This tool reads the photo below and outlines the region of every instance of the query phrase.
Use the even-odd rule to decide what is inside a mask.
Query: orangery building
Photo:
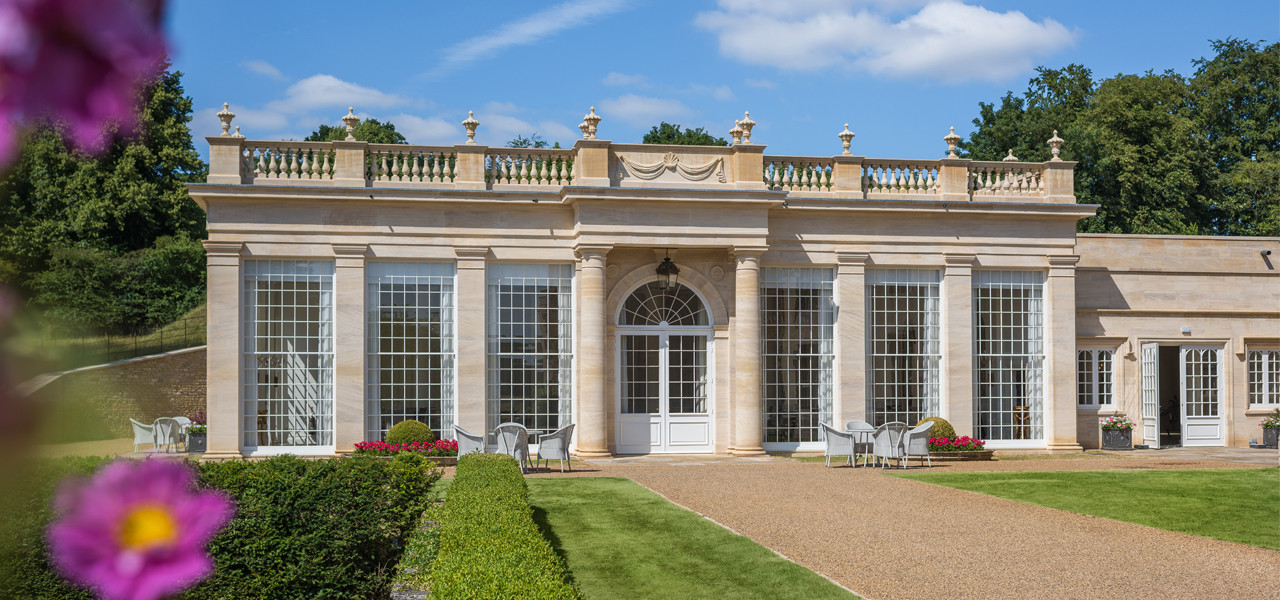
[[[845,151],[829,156],[778,156],[752,140],[749,114],[735,126],[730,147],[619,144],[598,138],[594,109],[583,120],[583,137],[570,149],[492,148],[474,143],[475,119],[466,119],[467,141],[451,146],[249,140],[231,131],[231,111],[222,111],[223,135],[211,137],[208,182],[189,185],[190,194],[208,214],[208,457],[348,453],[362,440],[380,439],[399,420],[418,419],[446,438],[456,425],[477,433],[511,420],[544,432],[574,423],[573,449],[580,456],[656,453],[729,453],[743,455],[822,448],[821,423],[907,421],[938,415],[991,448],[1062,451],[1099,447],[1099,418],[1121,414],[1138,423],[1132,440],[1150,446],[1244,446],[1261,435],[1259,419],[1280,406],[1280,239],[1079,234],[1076,223],[1097,209],[1075,201],[1072,163],[1058,159],[1059,138],[1049,139],[1053,160],[980,162],[955,157],[955,133],[945,137],[952,154],[933,160],[874,159],[851,154],[848,126],[838,134]]]

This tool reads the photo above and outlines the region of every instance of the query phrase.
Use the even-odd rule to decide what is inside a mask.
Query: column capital
[[[574,247],[574,252],[575,256],[581,259],[586,260],[596,257],[603,258],[608,252],[612,250],[613,246],[609,244],[582,244]]]
[[[1070,277],[1074,275],[1075,269],[1081,257],[1078,255],[1052,255],[1047,257],[1049,265],[1049,277]]]
[[[762,254],[769,249],[767,246],[734,246],[729,253],[739,262],[746,260],[758,262]]]
[[[944,273],[944,277],[965,276],[971,276],[972,272],[972,268],[976,261],[976,255],[972,254],[949,254],[944,254],[944,260],[945,266]]]
[[[870,259],[870,254],[867,252],[855,252],[837,251],[836,254],[837,259],[840,264],[866,264]]]
[[[337,259],[336,267],[344,267],[363,266],[363,260],[369,250],[368,244],[332,244],[331,247],[334,255]]]
[[[467,247],[454,247],[455,254],[459,261],[482,261],[486,259],[489,252],[489,247]]]
[[[206,240],[202,242],[208,256],[238,256],[244,251],[244,242],[235,242]]]

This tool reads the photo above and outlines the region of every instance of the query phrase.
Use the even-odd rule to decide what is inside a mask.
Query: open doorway
[[[1182,412],[1179,374],[1180,346],[1163,346],[1159,348],[1159,389],[1160,447],[1182,446]]]

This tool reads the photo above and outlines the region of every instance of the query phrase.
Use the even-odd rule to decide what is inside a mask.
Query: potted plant
[[[1277,448],[1277,443],[1280,438],[1280,407],[1265,417],[1260,424],[1263,430],[1263,445],[1269,448]]]
[[[187,427],[187,447],[189,453],[198,454],[204,454],[207,450],[207,419],[204,411],[198,411],[195,415],[191,417],[191,422]]]
[[[1132,450],[1132,430],[1136,424],[1124,416],[1111,416],[1100,419],[1102,434],[1102,450]]]
[[[994,451],[985,449],[985,441],[967,436],[960,436],[956,437],[931,437],[928,442],[930,455],[936,458],[948,458],[967,461],[982,460],[989,460],[993,458]]]

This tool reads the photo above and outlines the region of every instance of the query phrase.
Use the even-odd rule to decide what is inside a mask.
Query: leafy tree
[[[1051,157],[1050,149],[1045,143],[1052,135],[1052,131],[1066,132],[1085,108],[1095,88],[1090,70],[1078,64],[1071,64],[1061,69],[1037,68],[1038,75],[1030,80],[1027,91],[1019,98],[1007,91],[998,108],[993,104],[979,102],[979,117],[973,121],[977,128],[968,140],[958,144],[963,156],[977,160],[1001,160],[1010,149],[1020,159],[1030,161],[1043,161]],[[1064,160],[1068,160],[1073,147],[1069,139],[1064,148]]]
[[[710,146],[729,146],[728,142],[723,138],[715,137],[701,128],[682,130],[680,125],[664,122],[654,127],[644,135],[642,143],[651,144],[695,145]]]
[[[363,120],[355,126],[352,134],[357,141],[384,144],[407,144],[406,138],[400,133],[396,131],[394,124],[388,121],[384,123],[371,118]],[[317,141],[321,142],[345,140],[347,135],[345,126],[333,126],[321,124],[318,128],[305,138],[304,141]]]
[[[190,134],[191,100],[183,95],[180,72],[165,72],[143,92],[140,114],[140,135],[135,139],[117,139],[98,159],[68,148],[59,134],[60,123],[44,123],[24,135],[22,157],[0,182],[0,277],[30,294],[33,277],[42,272],[56,249],[90,249],[119,254],[151,247],[161,236],[184,235],[193,239],[204,237],[204,213],[187,194],[184,183],[204,180],[206,167],[194,148]]]
[[[528,137],[524,137],[523,135],[519,135],[507,142],[506,147],[515,148],[544,148],[548,147],[548,142],[535,132]],[[560,147],[557,142],[556,147]]]

